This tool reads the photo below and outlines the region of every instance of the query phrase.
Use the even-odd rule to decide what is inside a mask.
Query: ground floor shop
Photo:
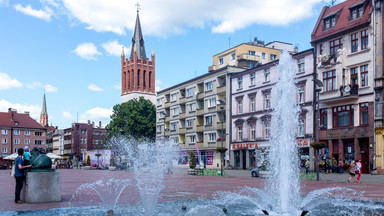
[[[369,127],[353,127],[355,128],[341,129],[332,129],[328,130],[320,131],[320,141],[323,141],[327,144],[325,148],[321,150],[321,156],[322,160],[329,159],[334,159],[338,162],[341,160],[343,164],[348,164],[347,166],[354,160],[360,160],[362,165],[361,169],[362,173],[370,173],[373,167],[373,151],[374,139],[373,128]]]
[[[197,151],[193,151],[193,152],[197,158],[197,164],[200,167],[204,168],[219,169],[221,168],[221,153],[215,150],[202,150],[198,152]],[[180,155],[178,161],[178,165],[185,166],[189,166],[190,158],[190,152],[192,151],[183,151],[179,153]],[[225,160],[224,159],[224,167],[226,164]],[[225,158],[225,154],[224,157]]]

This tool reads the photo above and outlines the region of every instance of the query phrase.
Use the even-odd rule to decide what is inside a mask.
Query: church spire
[[[143,58],[145,61],[146,57],[145,49],[144,45],[144,41],[142,33],[140,21],[139,16],[139,12],[137,9],[137,14],[135,28],[134,35],[132,39],[132,42],[131,53],[130,57],[133,58],[134,54],[134,47],[136,47],[138,59]]]
[[[46,104],[46,100],[45,93],[44,94],[42,108],[40,116],[40,124],[45,127],[49,126],[48,125],[48,116]]]

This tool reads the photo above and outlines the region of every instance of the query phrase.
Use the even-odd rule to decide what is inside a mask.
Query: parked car
[[[257,168],[253,168],[251,171],[252,178],[253,177],[259,177],[259,173],[262,169],[259,167],[255,167]]]

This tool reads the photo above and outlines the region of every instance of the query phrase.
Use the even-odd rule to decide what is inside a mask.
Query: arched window
[[[147,88],[146,87],[146,70],[144,70],[143,75],[143,89]]]
[[[128,89],[130,89],[130,73],[128,70],[128,75],[126,79]]]
[[[139,89],[140,85],[140,70],[138,70],[137,73],[137,86]]]
[[[123,86],[122,87],[124,93],[126,90],[126,86],[127,88],[126,83],[126,73],[124,70],[123,76],[123,80],[122,78],[123,82]]]
[[[150,70],[149,75],[149,89],[151,89],[152,85],[152,81],[151,83],[152,77],[152,73]]]

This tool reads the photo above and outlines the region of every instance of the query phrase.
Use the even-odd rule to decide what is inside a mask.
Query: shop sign
[[[298,139],[297,142],[298,145],[301,146],[309,146],[310,141],[306,139]]]
[[[257,143],[242,143],[238,144],[231,144],[231,148],[232,150],[241,149],[254,149],[258,147]]]

